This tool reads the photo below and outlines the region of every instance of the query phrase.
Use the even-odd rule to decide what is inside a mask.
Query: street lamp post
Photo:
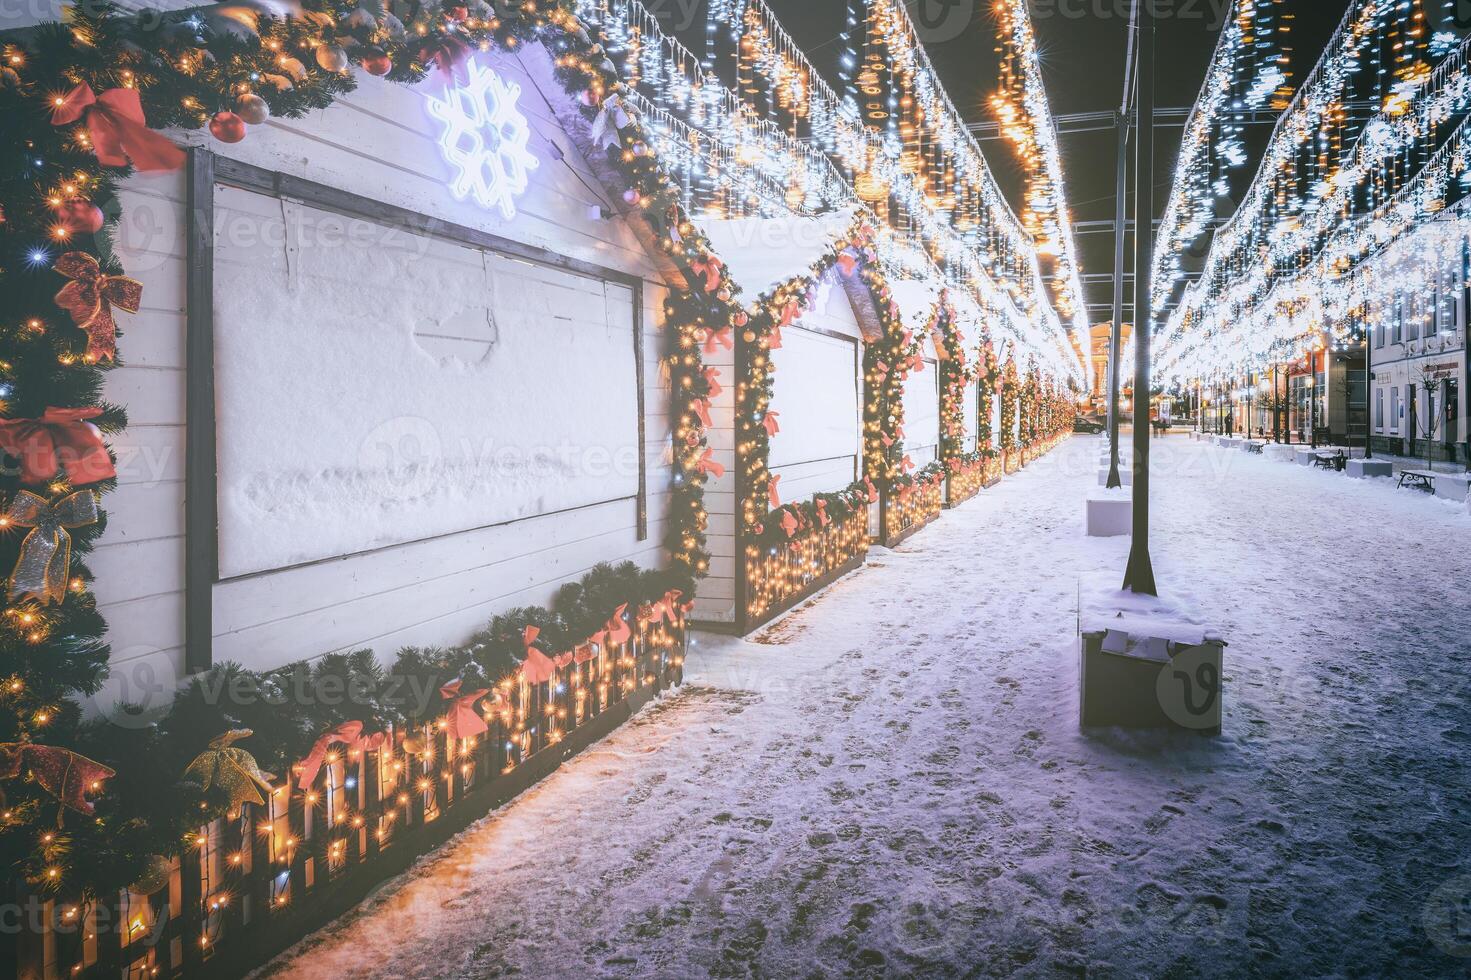
[[[1151,428],[1148,413],[1151,385],[1150,364],[1153,318],[1151,307],[1151,273],[1153,260],[1155,69],[1155,5],[1149,0],[1135,0],[1138,26],[1136,176],[1135,192],[1134,335],[1135,340],[1134,425],[1133,521],[1131,547],[1123,587],[1137,594],[1158,595],[1150,550],[1150,448]],[[1145,418],[1139,419],[1141,405]]]
[[[1308,396],[1310,441],[1311,448],[1315,450],[1317,446],[1316,437],[1316,405],[1315,382],[1315,361],[1310,361],[1309,369],[1310,373],[1305,382],[1305,387]]]

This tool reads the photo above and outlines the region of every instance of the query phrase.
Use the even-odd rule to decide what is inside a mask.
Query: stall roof
[[[725,219],[702,219],[698,223],[709,239],[715,253],[725,264],[735,282],[741,287],[748,301],[809,270],[812,265],[838,240],[851,230],[856,214],[855,210],[844,210],[814,217],[791,216],[776,218],[749,217]]]

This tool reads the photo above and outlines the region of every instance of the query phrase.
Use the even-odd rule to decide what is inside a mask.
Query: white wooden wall
[[[644,278],[644,341],[649,513],[648,539],[637,540],[635,504],[620,502],[402,545],[386,551],[311,565],[290,576],[264,575],[222,585],[215,589],[214,658],[268,668],[338,650],[371,646],[387,659],[402,644],[457,643],[499,611],[519,604],[547,602],[562,583],[575,579],[598,562],[631,559],[649,567],[662,563],[669,488],[667,392],[657,361],[664,344],[658,319],[665,293],[654,264],[625,222],[592,216],[599,203],[615,212],[585,160],[555,122],[550,100],[564,97],[539,46],[511,56],[480,54],[481,62],[521,84],[520,108],[533,127],[532,149],[540,161],[513,221],[452,198],[425,96],[441,94],[445,83],[437,74],[413,89],[360,74],[358,91],[301,120],[274,120],[251,129],[244,142],[226,147],[202,133],[172,134],[219,153]],[[118,253],[127,271],[144,283],[143,307],[136,316],[121,315],[123,366],[109,374],[106,398],[128,406],[132,427],[117,443],[121,487],[107,500],[112,524],[92,559],[101,611],[111,625],[113,679],[95,705],[104,711],[116,697],[139,698],[179,677],[183,669],[184,591],[185,256],[184,174],[134,176],[123,187]]]
[[[911,372],[905,384],[903,399],[904,411],[904,450],[918,469],[938,459],[939,428],[939,373],[933,339],[926,333],[923,337],[921,355],[924,362],[924,371],[916,373]]]
[[[783,503],[807,500],[815,494],[845,490],[860,474],[862,393],[861,330],[850,302],[832,272],[818,284],[815,307],[783,331],[784,347],[772,353],[776,369],[772,408],[780,413],[781,432],[772,439],[769,470],[781,479],[778,490]]]
[[[978,443],[979,410],[978,391],[978,381],[972,380],[965,388],[963,393],[964,419],[964,437],[963,452],[970,453],[976,450]]]

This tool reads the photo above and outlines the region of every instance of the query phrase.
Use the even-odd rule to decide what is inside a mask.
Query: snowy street
[[[1471,521],[1464,508],[1427,496],[1170,437],[1157,443],[1153,556],[1162,591],[1228,640],[1223,737],[1079,732],[1076,631],[1084,583],[1121,580],[1128,540],[1083,537],[1083,497],[1096,486],[1097,439],[1081,435],[891,551],[873,550],[867,567],[746,642],[700,634],[683,688],[263,971],[281,978],[642,976],[1031,975],[1041,976],[1448,975],[1467,969],[1428,938],[1421,916],[1437,888],[1471,901],[1471,743],[1466,660],[1471,608],[1463,599]]]

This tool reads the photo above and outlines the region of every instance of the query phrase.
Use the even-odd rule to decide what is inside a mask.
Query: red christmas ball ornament
[[[65,201],[57,210],[58,221],[68,232],[94,234],[102,229],[105,219],[102,211],[90,202],[83,199],[78,198]]]
[[[233,112],[227,111],[222,111],[215,114],[210,121],[208,128],[212,135],[218,140],[225,143],[238,143],[244,138],[246,131],[246,126],[243,120]]]
[[[392,68],[392,61],[385,53],[377,52],[364,57],[362,64],[363,68],[371,74],[377,76],[385,76]]]

